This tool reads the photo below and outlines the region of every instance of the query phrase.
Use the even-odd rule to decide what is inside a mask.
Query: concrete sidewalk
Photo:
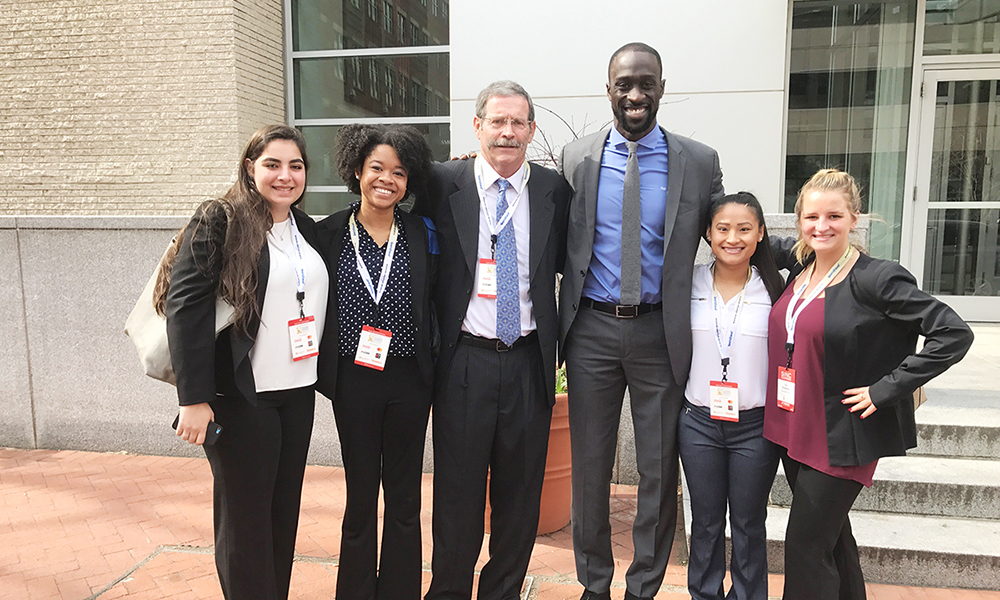
[[[0,449],[0,597],[7,599],[160,599],[189,600],[222,598],[212,557],[211,474],[206,460],[199,459],[62,451]],[[343,469],[311,466],[307,470],[290,598],[332,598],[335,586],[345,492]],[[536,539],[524,598],[544,600],[577,600],[583,590],[576,581],[569,528]],[[614,486],[611,500],[616,571],[612,596],[617,600],[624,596],[624,576],[631,554],[630,524],[635,512],[635,486]],[[869,600],[1000,600],[1000,592],[868,585]],[[658,600],[686,598],[686,570],[672,559]],[[431,475],[423,476],[424,568],[428,569],[431,555],[430,517]],[[770,595],[780,597],[782,576],[771,575]],[[425,570],[424,589],[429,584],[430,573]]]

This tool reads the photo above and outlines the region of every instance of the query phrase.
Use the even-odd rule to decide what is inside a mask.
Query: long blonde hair
[[[241,154],[236,182],[223,196],[212,201],[201,210],[205,211],[181,229],[162,259],[160,272],[154,292],[154,307],[163,316],[173,264],[188,227],[211,226],[205,216],[212,217],[218,214],[218,208],[223,209],[227,222],[221,262],[209,256],[208,265],[221,263],[221,272],[211,275],[218,278],[217,295],[234,307],[234,324],[239,332],[246,335],[253,319],[260,317],[256,299],[258,282],[258,262],[261,250],[266,242],[266,235],[273,223],[267,200],[261,195],[247,169],[247,160],[252,164],[261,156],[269,143],[275,140],[289,140],[296,143],[308,172],[308,164],[304,138],[299,130],[283,125],[268,125],[256,131],[251,137]],[[293,205],[301,201],[300,197]]]
[[[848,203],[851,213],[856,214],[860,213],[861,207],[861,197],[859,188],[854,178],[849,174],[843,171],[828,168],[820,170],[809,179],[800,190],[794,208],[794,212],[796,216],[796,228],[798,232],[798,240],[793,248],[796,258],[800,264],[804,264],[813,251],[805,241],[802,234],[800,222],[802,215],[803,198],[806,194],[816,191],[831,191],[843,194]]]

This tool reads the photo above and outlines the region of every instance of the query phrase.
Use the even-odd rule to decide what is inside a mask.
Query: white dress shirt
[[[754,268],[744,296],[744,305],[730,351],[730,362],[728,366],[728,381],[738,383],[739,407],[740,411],[764,406],[766,393],[768,361],[768,319],[771,307],[771,300],[758,271]],[[712,300],[713,278],[710,265],[695,265],[692,281],[691,316],[692,336],[692,361],[685,396],[689,403],[710,409],[709,382],[722,380],[721,355],[716,338]],[[726,303],[722,311],[722,323],[730,323],[737,306],[738,293]]]
[[[483,206],[490,211],[495,223],[499,187],[497,182],[500,177],[485,159],[479,159],[475,167],[475,173],[480,200],[478,250],[473,283],[473,291],[462,327],[463,331],[485,338],[496,338],[496,299],[479,297],[477,292],[479,277],[479,259],[491,259],[491,234]],[[511,183],[506,192],[506,199],[509,206],[520,196],[512,220],[514,226],[517,255],[521,329],[521,336],[526,335],[536,328],[529,291],[530,276],[529,269],[529,192],[524,178],[526,166],[522,164],[521,168],[507,180]],[[482,195],[485,189],[485,200]]]
[[[291,237],[290,224],[288,220],[273,225],[267,236],[267,249],[269,253],[269,272],[259,328],[249,355],[257,393],[298,388],[314,384],[317,380],[317,356],[293,362],[288,321],[300,318],[299,305],[296,297],[295,250]],[[329,277],[324,261],[299,233],[299,239],[304,258],[306,274],[304,308],[305,315],[315,317],[315,331],[317,339],[321,339],[324,329],[329,286]]]

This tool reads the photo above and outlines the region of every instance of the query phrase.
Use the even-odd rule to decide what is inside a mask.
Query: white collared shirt
[[[525,167],[522,163],[521,168],[508,179],[511,185],[507,188],[506,197],[508,204],[512,203],[519,192],[521,195],[512,219],[515,232],[517,255],[521,326],[521,335],[526,335],[536,328],[529,291],[530,276],[529,269],[529,232],[530,228],[529,209],[529,195],[524,176]],[[478,254],[475,264],[472,295],[461,330],[481,337],[496,338],[496,300],[491,298],[480,298],[477,293],[479,277],[479,259],[492,259],[489,224],[483,211],[483,202],[480,202],[479,219]],[[482,185],[485,190],[485,206],[495,218],[499,187],[496,181],[501,178],[488,163],[483,159]]]
[[[768,355],[768,319],[771,307],[771,299],[758,272],[754,267],[744,298],[745,303],[730,352],[730,363],[728,367],[728,381],[738,383],[739,407],[740,411],[764,406],[767,383]],[[715,324],[712,306],[713,280],[710,265],[696,265],[693,272],[691,307],[692,343],[692,361],[684,397],[695,406],[710,408],[709,381],[719,381],[722,375],[721,356],[715,334]],[[731,321],[739,294],[728,301],[723,309],[724,322]]]
[[[259,329],[249,355],[257,392],[293,389],[314,384],[317,380],[317,356],[297,361],[292,359],[288,320],[299,319],[299,306],[296,296],[296,284],[295,265],[292,260],[293,248],[288,221],[272,225],[271,232],[284,231],[283,239],[279,239],[274,233],[267,234],[267,249],[269,256],[269,271]],[[306,287],[303,307],[305,314],[315,317],[315,333],[320,340],[324,331],[329,282],[328,272],[321,256],[299,234],[306,272]]]

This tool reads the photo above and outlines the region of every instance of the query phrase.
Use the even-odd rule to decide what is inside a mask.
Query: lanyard
[[[793,294],[786,309],[785,322],[787,337],[785,348],[788,355],[787,368],[791,368],[792,354],[794,350],[794,334],[798,318],[804,310],[829,284],[850,259],[853,253],[853,247],[849,245],[847,249],[837,262],[820,281],[817,285],[803,300],[797,310],[795,307],[796,303],[802,296],[808,285],[815,267],[815,261],[810,265],[805,272],[803,285],[796,290],[793,282]]]
[[[505,213],[497,220],[494,216],[494,211],[488,209],[486,203],[486,189],[483,184],[484,159],[480,156],[476,158],[475,166],[477,187],[491,237],[491,248],[492,256],[495,260],[495,249],[499,232],[512,220],[515,210],[523,194],[530,176],[530,164],[525,162],[523,168],[524,169],[521,184],[521,189],[512,202],[508,202],[508,207]]]
[[[291,255],[283,248],[275,244],[275,247],[285,255],[292,262],[296,278],[296,298],[298,302],[300,311],[300,318],[305,318],[303,305],[305,297],[306,269],[304,256],[298,230],[294,220],[293,214],[289,210],[290,230],[290,236],[294,251]]]
[[[374,301],[377,308],[386,289],[394,253],[398,237],[398,226],[394,217],[386,247],[381,272],[379,278],[377,290],[373,284],[368,270],[361,256],[358,230],[354,214],[351,213],[349,220],[350,235],[356,258],[357,267],[362,280],[368,292]]]
[[[713,299],[713,310],[715,329],[715,337],[721,358],[722,374],[722,383],[727,381],[728,366],[730,362],[730,352],[743,308],[746,291],[752,276],[752,267],[748,268],[747,280],[736,298],[737,303],[731,321],[726,328],[724,334],[721,313],[726,304],[716,286],[714,274],[716,266],[712,266],[713,283],[712,287]],[[723,343],[723,338],[726,338],[726,344]]]

